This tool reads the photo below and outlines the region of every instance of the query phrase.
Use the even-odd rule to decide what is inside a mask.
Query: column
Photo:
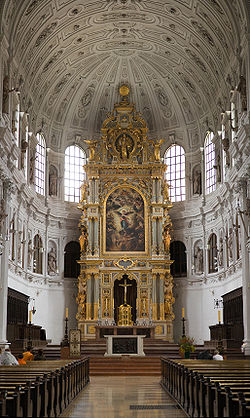
[[[165,319],[164,304],[164,280],[165,274],[161,273],[160,272],[160,276],[159,280],[160,284],[159,295],[159,318],[160,320],[164,320]]]
[[[93,314],[93,318],[94,320],[98,320],[98,313],[99,291],[99,273],[95,273],[94,276],[94,299]]]
[[[2,237],[0,243],[1,250],[0,271],[1,280],[0,285],[0,307],[1,305],[0,314],[0,346],[4,347],[7,342],[7,311],[8,289],[8,264],[9,248],[9,244],[7,228],[8,217],[7,216],[3,218],[2,229]],[[13,189],[12,183],[8,180],[4,180],[3,185],[3,192],[4,208],[3,206],[4,215],[9,215],[10,206],[10,194]]]
[[[247,182],[242,180],[241,184],[242,190],[241,209],[239,210],[240,216],[241,235],[242,267],[242,282],[243,304],[243,315],[244,335],[245,351],[245,355],[250,356],[250,264],[250,248],[249,225],[249,221],[247,213]]]
[[[153,183],[152,198],[152,203],[155,203],[156,201],[156,180],[157,179],[153,178]]]
[[[86,296],[86,320],[91,320],[91,282],[92,274],[88,273],[87,276],[87,282],[86,289],[87,287]]]
[[[94,254],[97,255],[99,254],[99,249],[100,251],[98,239],[99,225],[99,220],[96,216],[94,219],[93,217],[94,227]]]
[[[152,320],[157,320],[157,303],[156,286],[156,281],[157,275],[158,274],[154,273],[152,275]]]
[[[152,254],[156,253],[157,245],[157,241],[156,236],[157,232],[156,223],[156,218],[152,218]]]

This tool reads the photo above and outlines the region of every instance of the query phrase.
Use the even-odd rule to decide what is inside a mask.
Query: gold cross
[[[132,284],[127,284],[127,279],[125,279],[124,284],[120,284],[118,285],[124,287],[124,304],[127,304],[127,287],[132,286]]]

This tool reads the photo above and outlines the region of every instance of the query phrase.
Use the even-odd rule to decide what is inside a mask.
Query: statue
[[[32,245],[32,241],[33,240],[29,239],[28,244],[28,250],[27,265],[28,268],[31,268],[32,255],[34,250],[33,251]]]
[[[171,238],[170,231],[170,226],[169,224],[165,226],[163,231],[163,235],[164,249],[166,253],[169,253],[170,249]]]
[[[170,200],[169,193],[169,185],[166,179],[165,178],[163,184],[162,188],[163,202],[168,201]]]
[[[36,154],[34,150],[34,154],[30,157],[29,170],[29,177],[30,183],[34,183],[35,181],[35,166]]]
[[[197,168],[197,169],[194,170],[193,175],[193,194],[197,194],[200,195],[202,191],[201,170]]]
[[[246,111],[247,109],[247,95],[246,84],[246,80],[244,76],[242,74],[240,77],[240,81],[238,85],[237,90],[240,94],[241,105],[241,109],[242,111]]]
[[[195,260],[196,260],[195,265],[195,272],[198,273],[203,273],[204,268],[203,263],[203,249],[201,249],[198,245],[196,249]]]
[[[82,253],[87,251],[88,235],[86,226],[82,225],[81,230],[82,232],[79,238],[80,245],[80,249],[81,253]]]
[[[228,243],[227,241],[228,245],[228,249],[229,259],[232,260],[233,260],[233,232],[232,228],[229,228]]]
[[[98,142],[97,140],[93,141],[94,140],[84,140],[85,143],[88,144],[89,148],[89,161],[93,161],[95,156],[96,147]]]
[[[224,238],[220,237],[219,245],[218,258],[218,265],[221,267],[223,267],[223,239]]]
[[[216,165],[214,167],[216,171],[216,182],[219,183],[221,182],[221,167],[220,156],[218,153],[216,160]]]
[[[24,169],[26,151],[28,147],[28,142],[26,140],[22,139],[21,144],[21,169]]]
[[[161,146],[164,141],[164,139],[162,139],[157,142],[152,144],[154,144],[154,153],[155,159],[156,161],[160,161],[160,148]]]
[[[80,201],[82,202],[87,201],[88,187],[88,185],[85,181],[81,186],[81,199]]]
[[[49,169],[49,195],[52,196],[57,196],[57,192],[58,176],[57,170],[55,166],[51,165]]]
[[[54,248],[52,248],[48,254],[48,274],[51,275],[55,274],[57,273],[56,256]]]

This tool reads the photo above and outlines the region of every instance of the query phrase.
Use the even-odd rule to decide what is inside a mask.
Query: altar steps
[[[161,363],[160,358],[154,357],[134,357],[123,356],[117,357],[90,358],[90,376],[161,376]]]
[[[144,351],[146,356],[155,357],[166,356],[169,358],[179,358],[179,347],[177,344],[166,342],[167,341],[145,338],[144,341]],[[81,343],[81,355],[85,355],[91,357],[103,357],[106,350],[106,341],[102,339],[98,340],[88,341]]]

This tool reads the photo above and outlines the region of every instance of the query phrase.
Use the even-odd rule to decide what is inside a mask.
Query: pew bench
[[[27,417],[56,417],[63,412],[63,411],[71,401],[89,382],[89,361],[87,357],[82,359],[74,361],[61,360],[55,361],[42,361],[30,362],[26,365],[14,366],[0,366],[0,416]]]
[[[250,375],[250,361],[240,360],[226,360],[222,362],[218,362],[209,360],[170,360],[162,358],[162,386],[171,394],[190,416],[201,417],[207,417],[240,416],[239,413],[246,414],[249,412]],[[242,396],[237,395],[240,392]]]

